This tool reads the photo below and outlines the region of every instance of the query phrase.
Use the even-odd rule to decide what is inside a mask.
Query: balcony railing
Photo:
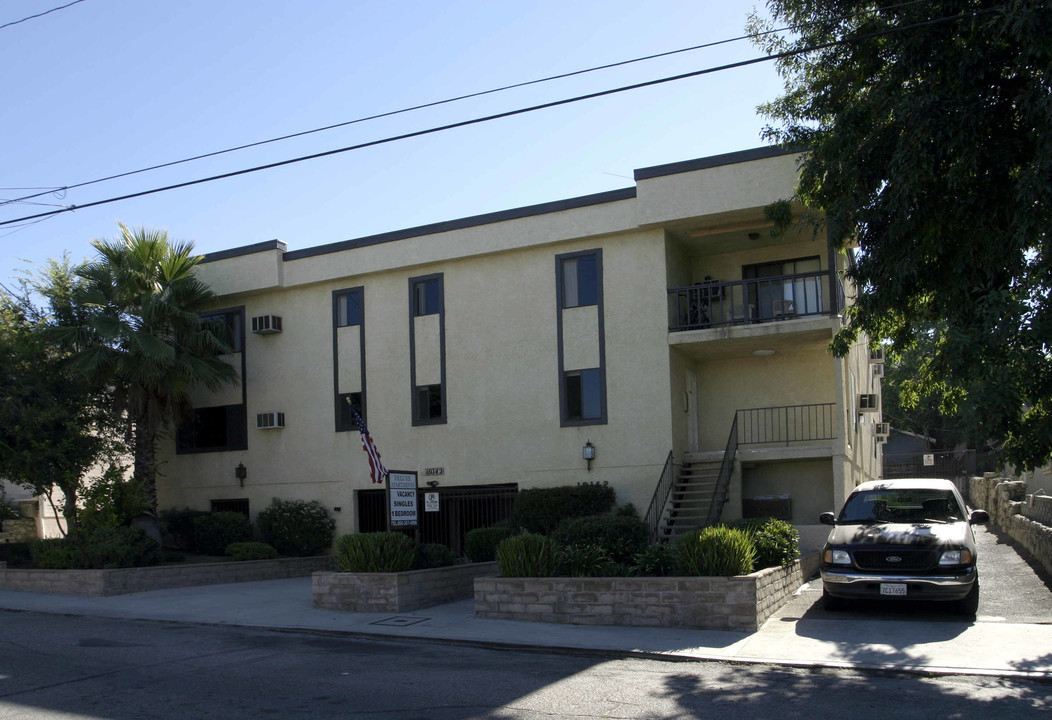
[[[802,443],[832,440],[837,437],[837,423],[834,403],[815,404],[745,409],[739,409],[736,415],[739,445],[780,445],[788,446],[794,443]]]
[[[731,325],[765,323],[803,317],[837,314],[843,306],[842,288],[837,282],[830,293],[830,275],[826,270],[790,275],[730,282],[706,282],[668,290],[669,326],[670,332]]]

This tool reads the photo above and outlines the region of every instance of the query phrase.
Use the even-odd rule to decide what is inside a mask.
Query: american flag
[[[380,454],[361,416],[351,403],[350,411],[359,429],[363,448],[368,456],[372,482],[382,484],[388,472],[382,462]]]

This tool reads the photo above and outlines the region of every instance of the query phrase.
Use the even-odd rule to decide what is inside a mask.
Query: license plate
[[[880,594],[883,596],[907,596],[907,585],[904,583],[881,583],[880,588]]]

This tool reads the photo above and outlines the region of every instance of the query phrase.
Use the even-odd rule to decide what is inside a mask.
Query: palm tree
[[[113,389],[117,404],[126,417],[133,456],[133,475],[142,485],[146,506],[156,513],[157,443],[164,433],[189,414],[190,392],[200,385],[212,390],[237,379],[237,371],[219,356],[232,351],[220,328],[202,321],[200,314],[215,297],[209,287],[194,276],[199,259],[189,242],[170,242],[165,230],[132,229],[119,222],[121,237],[111,241],[98,239],[91,242],[99,257],[77,271],[83,282],[77,302],[88,311],[88,319],[76,330],[87,346],[76,357],[77,366],[92,379]]]

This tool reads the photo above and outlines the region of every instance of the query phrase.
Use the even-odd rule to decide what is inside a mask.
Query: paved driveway
[[[992,527],[978,526],[975,533],[978,546],[978,564],[981,584],[980,601],[976,621],[982,623],[1027,623],[1052,624],[1052,579],[1046,573],[1035,570],[1036,563],[1029,563],[1012,540]],[[779,612],[780,616],[812,619],[911,620],[967,622],[966,618],[956,614],[952,604],[936,603],[861,601],[849,602],[843,611],[827,612],[821,602],[822,582],[816,577]]]

